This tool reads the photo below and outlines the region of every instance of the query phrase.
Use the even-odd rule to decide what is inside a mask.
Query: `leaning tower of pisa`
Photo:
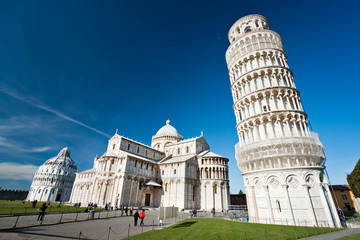
[[[236,129],[240,140],[235,146],[237,162],[244,179],[248,208],[249,220],[253,222],[279,224],[318,226],[340,226],[339,218],[324,173],[324,165],[325,161],[324,148],[317,134],[309,130],[306,114],[301,103],[299,90],[295,86],[292,72],[289,68],[280,36],[276,32],[269,30],[268,22],[266,18],[260,15],[253,14],[244,17],[235,22],[230,29],[228,36],[230,45],[226,53],[226,58],[231,84],[231,90],[234,102],[233,108],[236,116]]]

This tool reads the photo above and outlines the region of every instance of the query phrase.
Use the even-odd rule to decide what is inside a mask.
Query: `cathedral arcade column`
[[[134,205],[137,206],[138,196],[139,184],[139,180],[137,180],[136,183],[136,188],[135,201]]]
[[[133,186],[132,188],[133,182],[131,177],[130,179],[127,180],[129,180],[130,188],[129,196],[128,205],[129,207],[131,204],[132,192],[133,188],[132,190]]]

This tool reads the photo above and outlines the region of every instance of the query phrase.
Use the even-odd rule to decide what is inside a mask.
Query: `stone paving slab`
[[[111,227],[109,239],[116,239],[127,238],[130,224],[130,236],[152,230],[161,229],[156,225],[157,223],[158,211],[154,210],[146,211],[145,223],[145,227],[133,227],[133,216],[126,216],[103,219],[97,219],[85,221],[66,223],[61,223],[63,224],[37,226],[5,231],[0,231],[0,240],[11,239],[17,240],[20,239],[37,239],[41,240],[50,239],[78,239],[80,231],[81,233],[81,239],[102,240],[108,239],[109,227]],[[168,222],[167,225],[168,226],[176,222]],[[52,216],[55,219],[60,217],[58,216]],[[183,215],[184,219],[187,215]],[[34,219],[30,220],[34,222]]]
[[[0,229],[0,240],[15,239],[13,240],[27,239],[32,240],[36,239],[43,240],[47,239],[51,240],[64,239],[78,239],[81,231],[81,239],[97,240],[101,240],[112,239],[120,239],[128,237],[128,230],[130,236],[152,230],[158,230],[163,228],[158,228],[157,224],[158,210],[146,210],[145,227],[133,227],[133,216],[119,216],[120,214],[115,217],[115,211],[104,212],[100,213],[100,219],[98,219],[98,213],[95,214],[95,219],[83,221],[73,222],[76,215],[75,213],[67,214],[63,214],[62,220],[66,223],[56,224],[59,220],[62,214],[49,214],[43,224],[53,224],[51,225],[47,225],[28,227],[13,230],[1,231]],[[346,229],[346,230],[324,234],[302,239],[309,240],[328,240],[337,239],[354,234],[360,234],[360,229]],[[29,215],[19,219],[18,226],[28,226],[33,224],[37,224],[37,215]],[[0,218],[0,226],[4,229],[4,225],[9,226],[13,226],[13,221],[6,222],[5,218]],[[80,219],[87,219],[88,215],[87,213],[79,213],[77,217]],[[180,213],[180,220],[188,217],[188,214],[184,213]],[[165,227],[174,224],[175,220],[168,222]],[[107,217],[105,216],[113,217],[103,219],[102,216]]]
[[[40,225],[56,224],[62,222],[66,222],[83,221],[89,219],[89,213],[80,212],[78,213],[66,213],[46,214],[42,223],[39,221],[37,221],[38,216],[37,214],[31,215],[10,216],[3,217],[5,216],[0,217],[0,230],[13,228],[16,222],[16,228],[29,227],[29,226]],[[109,211],[107,212],[103,211],[101,212],[95,212],[94,216],[96,219],[101,218],[105,218],[118,216],[122,215],[120,211]]]

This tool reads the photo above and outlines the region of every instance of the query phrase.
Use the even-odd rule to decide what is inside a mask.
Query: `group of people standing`
[[[145,212],[144,210],[136,210],[134,214],[133,215],[134,209],[135,208],[131,205],[130,207],[122,205],[121,204],[120,208],[115,207],[117,211],[118,209],[121,210],[121,215],[122,217],[125,213],[126,216],[133,216],[134,218],[134,226],[137,226],[138,220],[140,217],[140,226],[143,225],[144,225]],[[105,210],[113,210],[111,206],[111,203],[105,205]],[[138,212],[140,211],[140,213]]]
[[[140,218],[141,222],[140,221],[140,226],[143,225],[144,225],[145,212],[143,209],[140,213],[140,215],[138,211],[139,210],[137,210],[134,215],[134,226],[137,226],[138,219]]]
[[[130,206],[130,216],[134,216],[134,226],[137,226],[138,220],[140,217],[140,226],[143,225],[144,225],[145,211],[143,209],[139,214],[139,210],[135,210],[137,211],[133,214],[134,209],[133,206]],[[49,205],[47,203],[43,203],[41,207],[38,209],[39,213],[37,220],[38,221],[43,221],[43,220],[47,206]],[[129,210],[128,206],[120,206],[122,216],[125,211],[126,216],[129,216],[128,214],[128,210]],[[105,210],[111,209],[111,205],[106,204],[105,206]],[[91,204],[92,205],[89,204],[87,208],[88,211],[90,205],[91,209],[92,207],[96,207],[95,206]],[[35,207],[37,202],[37,201],[32,203],[32,207]],[[61,203],[60,201],[59,206]],[[87,212],[86,209],[85,212]]]
[[[131,205],[129,209],[128,206],[125,206],[122,205],[120,206],[121,214],[122,217],[125,212],[126,216],[129,216],[128,212],[130,209],[130,216],[134,215],[133,214],[134,207],[132,206]]]

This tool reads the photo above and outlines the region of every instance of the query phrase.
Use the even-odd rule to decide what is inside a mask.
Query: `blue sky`
[[[170,116],[173,125],[184,138],[199,136],[202,129],[213,152],[229,157],[231,193],[237,193],[244,185],[234,157],[234,145],[237,139],[230,86],[225,59],[225,52],[228,46],[227,33],[232,24],[239,18],[252,13],[262,14],[267,18],[271,29],[279,33],[282,38],[290,67],[294,73],[296,86],[300,90],[302,101],[314,131],[319,133],[326,150],[328,171],[333,184],[346,184],[346,173],[350,173],[360,156],[359,84],[359,46],[358,15],[359,3],[354,1],[138,1],[0,1],[0,187],[10,189],[29,189],[35,169],[65,146],[70,148],[72,157],[81,171],[92,167],[93,158],[105,152],[108,138],[118,129],[120,134],[147,144],[151,144],[151,138]]]

